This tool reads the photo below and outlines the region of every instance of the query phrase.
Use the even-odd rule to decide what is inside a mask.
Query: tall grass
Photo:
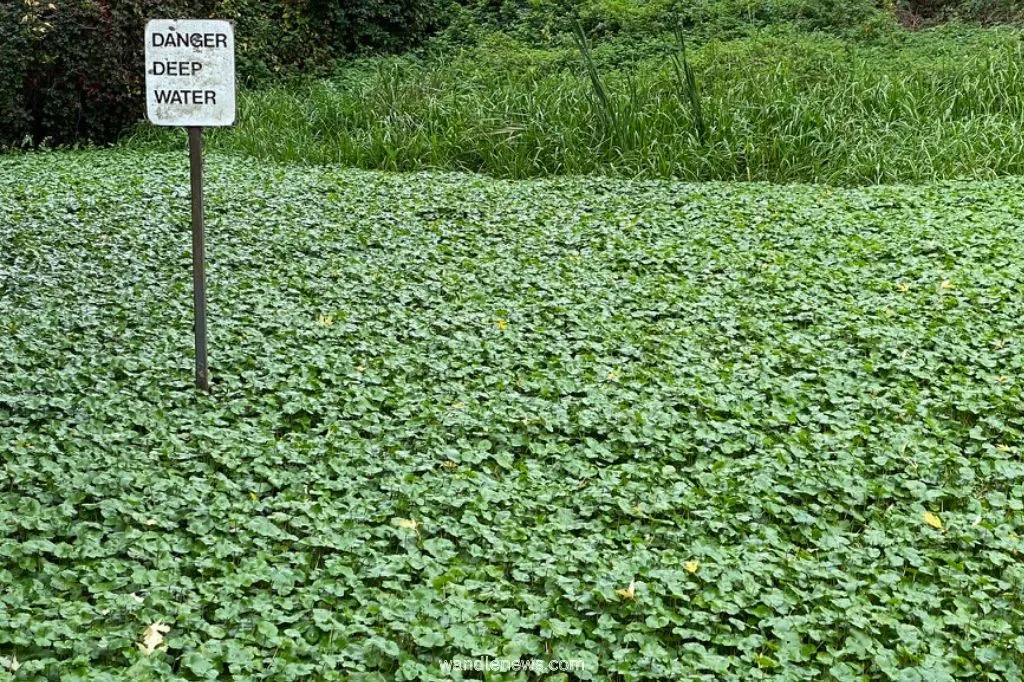
[[[243,93],[238,126],[211,134],[212,148],[277,160],[350,165],[391,170],[445,169],[477,171],[508,178],[594,173],[707,180],[813,181],[840,184],[905,182],[1024,173],[1024,52],[1017,32],[1001,31],[962,35],[920,35],[907,44],[867,48],[825,38],[765,37],[706,46],[675,58],[648,60],[631,69],[600,73],[592,58],[531,59],[529,55],[465,53],[427,59],[389,58],[350,66],[329,81]],[[134,139],[137,144],[178,145],[182,136],[145,130]],[[588,50],[585,36],[578,37],[582,50]]]
[[[694,71],[687,57],[685,40],[681,31],[677,31],[676,34],[679,45],[679,54],[671,56],[672,64],[675,72],[679,95],[682,100],[691,110],[694,129],[699,141],[703,144],[707,138],[707,124],[704,118],[699,88]]]
[[[595,97],[595,104],[602,123],[606,128],[613,128],[616,124],[616,112],[606,92],[601,78],[590,51],[589,42],[580,22],[576,20],[573,26],[573,37],[582,56],[586,72],[592,86]]]

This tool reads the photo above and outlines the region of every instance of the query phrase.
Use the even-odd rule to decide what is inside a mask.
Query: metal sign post
[[[235,119],[235,95],[234,33],[230,22],[215,20],[153,20],[147,23],[145,35],[147,116],[154,125],[186,127],[188,131],[190,163],[195,350],[195,382],[198,389],[209,392],[210,380],[207,352],[207,332],[202,132],[204,127],[231,126]]]
[[[188,127],[190,162],[191,208],[192,220],[192,252],[194,291],[195,358],[196,386],[201,390],[209,392],[209,374],[207,352],[207,329],[205,267],[205,241],[203,176],[202,127]]]

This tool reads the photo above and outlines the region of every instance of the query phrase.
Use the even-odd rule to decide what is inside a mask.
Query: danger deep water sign
[[[147,23],[145,36],[147,115],[151,123],[162,126],[208,127],[231,126],[235,119],[235,66],[233,29],[229,22],[217,20],[153,20]]]

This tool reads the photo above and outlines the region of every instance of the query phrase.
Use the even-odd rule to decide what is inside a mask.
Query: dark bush
[[[315,72],[348,52],[364,49],[399,50],[428,34],[442,17],[445,0],[117,0],[20,0],[1,4],[0,15],[0,146],[49,143],[111,142],[143,115],[143,30],[149,18],[214,17],[236,21],[238,67],[241,81],[250,83],[290,74]]]
[[[142,28],[147,16],[179,16],[196,13],[204,17],[212,8],[212,2],[153,1],[115,2],[108,0],[63,0],[56,4],[42,0],[7,3],[0,13],[0,31],[4,36],[0,56],[0,144],[10,145],[52,143],[59,144],[90,140],[102,143],[115,139],[127,125],[141,115],[143,69],[142,62]]]
[[[29,132],[30,117],[25,107],[22,95],[22,91],[26,76],[26,61],[29,27],[19,22],[24,13],[22,7],[14,3],[0,4],[0,29],[3,33],[3,38],[0,42],[0,132],[0,146],[23,139]]]

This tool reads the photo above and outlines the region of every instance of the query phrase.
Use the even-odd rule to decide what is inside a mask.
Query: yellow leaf
[[[684,563],[684,567],[687,572],[691,574],[695,573],[699,570],[700,566],[700,562],[695,560],[691,560]]]
[[[461,401],[455,403],[451,406],[452,408],[457,410],[461,409],[465,407],[465,403]]]
[[[506,320],[502,319],[498,319],[496,324],[498,329],[503,331],[506,330],[508,325]]]
[[[608,380],[613,381],[617,380],[618,376],[618,375],[617,371],[613,370],[612,370],[608,372],[607,377]]]
[[[954,288],[953,283],[948,279],[942,281],[938,287],[942,290],[950,290]]]
[[[164,634],[169,633],[170,627],[162,622],[158,621],[146,627],[143,637],[142,643],[137,643],[138,649],[148,656],[155,651],[164,643]],[[166,651],[166,645],[161,649]]]
[[[616,590],[617,595],[624,599],[631,600],[635,600],[636,584],[635,579],[630,582],[627,588],[623,589]]]
[[[409,519],[403,519],[395,519],[393,523],[400,528],[412,530],[418,532],[419,524],[415,520]]]
[[[260,500],[259,499],[258,495],[253,492],[250,491],[249,495],[251,499],[251,500],[256,501]]]
[[[943,525],[939,517],[933,513],[926,511],[922,515],[923,521],[934,528],[941,530],[943,529]]]
[[[319,315],[317,318],[317,324],[321,326],[332,326],[334,322],[334,315]]]
[[[904,283],[900,283],[898,286],[898,290],[902,293],[905,293],[909,291],[910,287],[909,285]]]
[[[1011,452],[1012,450],[1010,447],[1004,444],[998,444],[995,448],[1001,452]]]

